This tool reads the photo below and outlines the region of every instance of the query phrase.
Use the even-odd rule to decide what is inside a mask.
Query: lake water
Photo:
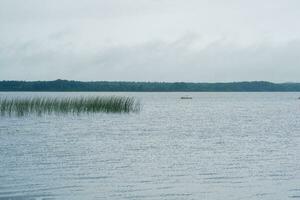
[[[63,115],[14,117],[0,117],[0,200],[31,200],[70,199],[87,200],[91,199],[170,200],[220,200],[265,199],[269,200],[300,199],[300,106],[299,93],[0,93],[0,96],[52,96],[121,95],[138,97],[143,105],[140,113],[122,114]],[[189,95],[194,99],[181,100],[180,96]]]

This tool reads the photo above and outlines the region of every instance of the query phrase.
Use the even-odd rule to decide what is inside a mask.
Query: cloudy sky
[[[300,82],[300,0],[294,0],[178,0],[25,0],[0,0],[0,80],[50,80],[59,79],[92,80],[156,81],[220,82],[236,81],[263,80],[277,82]]]

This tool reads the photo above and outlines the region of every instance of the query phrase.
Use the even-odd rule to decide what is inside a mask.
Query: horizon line
[[[238,83],[256,83],[260,82],[262,83],[281,84],[300,84],[300,82],[287,81],[283,82],[276,82],[264,80],[249,80],[241,81],[243,80],[235,81],[225,81],[209,82],[205,82],[185,81],[149,81],[143,80],[145,81],[125,80],[80,80],[64,79],[44,80],[15,80],[11,79],[13,80],[0,80],[0,82],[48,82],[63,81],[86,82],[116,82],[131,83],[129,82],[136,83],[190,83],[195,84],[199,83],[206,84],[215,84]]]

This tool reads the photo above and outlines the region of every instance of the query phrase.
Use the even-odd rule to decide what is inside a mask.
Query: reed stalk
[[[34,113],[38,115],[47,114],[65,114],[70,113],[74,114],[87,113],[97,113],[101,112],[110,113],[123,113],[136,112],[140,110],[140,103],[135,98],[131,97],[109,96],[111,97],[85,97],[63,98],[44,97],[22,98],[0,98],[0,111],[1,115],[13,115],[22,116]]]

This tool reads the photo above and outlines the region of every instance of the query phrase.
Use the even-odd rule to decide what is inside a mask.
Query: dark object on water
[[[181,97],[181,99],[192,99],[192,97],[188,96],[185,96]]]

